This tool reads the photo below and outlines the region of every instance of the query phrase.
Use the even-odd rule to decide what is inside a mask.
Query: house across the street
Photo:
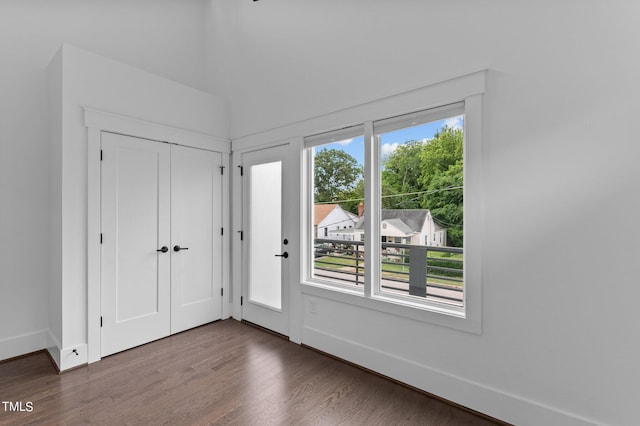
[[[349,241],[353,240],[353,231],[358,220],[358,216],[347,211],[337,204],[315,204],[314,209],[314,232],[315,238],[345,240]]]
[[[447,229],[436,223],[428,209],[381,209],[381,230],[382,242],[417,245],[438,246],[446,246],[447,236]],[[364,240],[364,217],[361,217],[354,230],[355,240]]]

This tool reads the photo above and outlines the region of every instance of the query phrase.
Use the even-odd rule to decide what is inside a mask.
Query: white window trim
[[[366,268],[365,273],[365,288],[350,288],[311,278],[312,262],[311,242],[313,227],[309,227],[312,213],[309,203],[312,184],[308,171],[312,163],[308,150],[303,145],[303,181],[301,233],[302,237],[301,284],[302,293],[437,325],[477,334],[482,333],[482,237],[483,233],[482,161],[483,153],[482,128],[482,95],[485,90],[486,70],[473,73],[375,101],[353,108],[357,110],[379,111],[380,116],[370,118],[383,119],[417,111],[439,107],[464,101],[465,126],[464,167],[464,284],[464,308],[460,309],[433,302],[425,303],[396,298],[385,294],[374,294],[372,283],[376,283],[380,273],[376,268]],[[372,249],[372,243],[380,241],[380,228],[372,225],[379,223],[379,212],[369,209],[365,213],[368,228],[365,233],[366,250],[365,262],[370,265],[378,265],[379,250]],[[372,167],[379,167],[379,145],[373,142],[373,120],[364,122],[365,138],[365,156]],[[375,199],[380,188],[369,179],[365,179],[365,197]],[[397,109],[404,103],[406,110]],[[349,111],[341,111],[346,116],[350,116]]]

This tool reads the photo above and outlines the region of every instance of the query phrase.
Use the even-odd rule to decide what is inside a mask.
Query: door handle
[[[169,250],[167,246],[163,246],[161,249],[155,250],[158,252],[166,253]]]
[[[277,254],[274,256],[278,257],[282,257],[286,259],[290,256],[289,255],[288,252],[284,252],[283,254]]]
[[[173,250],[176,252],[178,252],[182,250],[188,250],[188,248],[186,247],[181,247],[178,245],[177,245],[173,247]]]

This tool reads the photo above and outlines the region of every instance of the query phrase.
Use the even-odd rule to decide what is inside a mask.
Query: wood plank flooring
[[[235,320],[226,320],[204,326],[108,357],[97,363],[58,375],[44,352],[0,364],[0,401],[33,402],[33,412],[8,412],[0,403],[0,425],[45,424],[102,424],[107,425],[138,424],[301,425],[491,425],[495,423],[412,390]]]

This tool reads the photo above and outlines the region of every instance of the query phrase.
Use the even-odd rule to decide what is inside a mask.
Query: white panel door
[[[222,178],[221,173],[222,155],[218,153],[179,146],[171,146],[171,153],[171,213],[171,334],[175,333],[222,318],[222,267],[223,263],[222,242]]]
[[[102,132],[103,159],[101,163],[102,215],[102,357],[110,354],[167,336],[170,332],[170,186],[170,145],[137,138]]]
[[[243,262],[247,265],[244,269],[242,319],[254,323],[284,335],[288,335],[288,264],[293,253],[288,252],[288,224],[287,215],[290,208],[288,197],[290,179],[287,158],[287,146],[280,146],[243,154],[243,227],[244,231]]]

